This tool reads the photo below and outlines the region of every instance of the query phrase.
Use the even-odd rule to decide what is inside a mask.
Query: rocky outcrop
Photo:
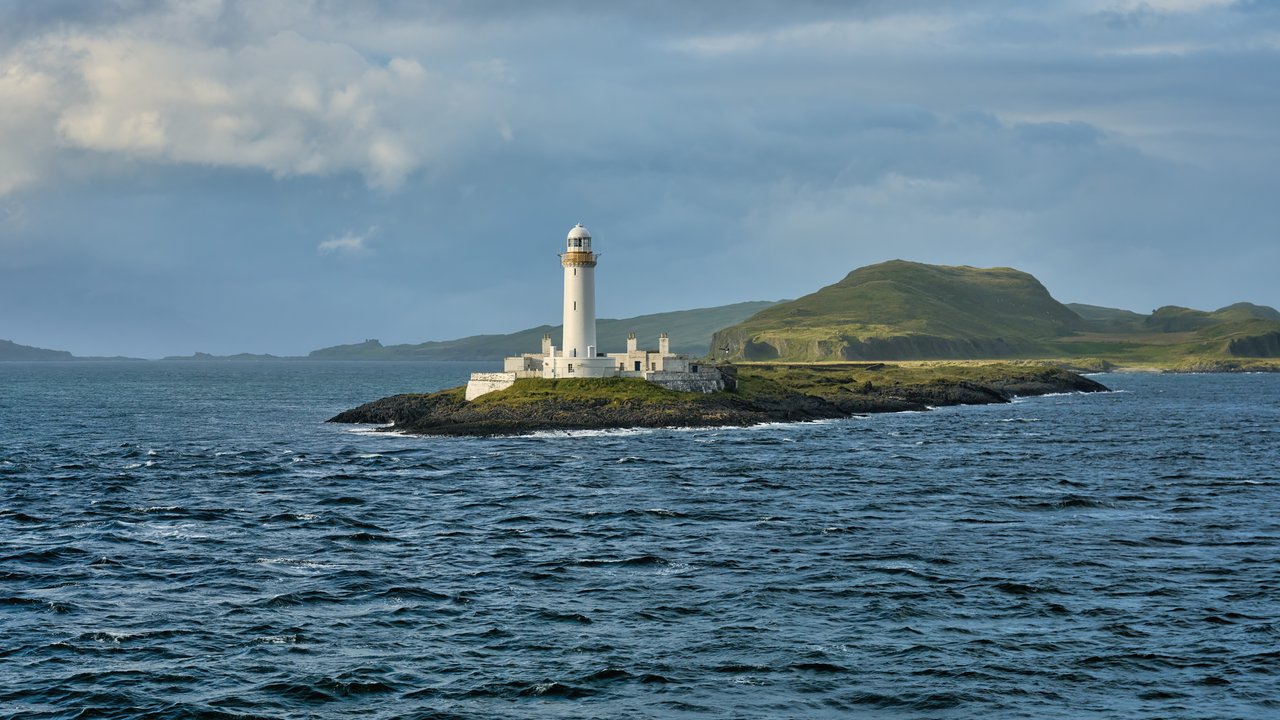
[[[1027,352],[1029,347],[1013,345],[1002,338],[946,338],[923,335],[870,338],[865,340],[847,339],[843,351],[843,360],[889,360],[922,357],[955,359],[998,358],[1008,357]]]
[[[1226,350],[1228,355],[1235,357],[1280,358],[1280,331],[1265,334],[1233,338],[1228,342]]]
[[[426,395],[397,395],[366,404],[333,417],[329,422],[384,424],[392,431],[429,435],[495,435],[526,434],[538,431],[659,427],[747,426],[767,422],[784,422],[840,418],[863,413],[921,410],[948,405],[1004,403],[1015,397],[1062,392],[1089,392],[1107,390],[1102,384],[1058,368],[1034,368],[985,382],[937,379],[919,384],[878,386],[869,381],[859,385],[849,383],[848,369],[837,366],[808,366],[806,371],[824,370],[826,389],[797,389],[775,381],[755,379],[753,389],[704,394],[665,392],[643,397],[626,396],[612,397],[605,391],[598,396],[557,397],[554,393],[515,395],[500,390],[472,403],[464,400],[462,388]]]
[[[459,409],[467,404],[463,396],[463,388],[456,388],[452,390],[430,394],[404,394],[386,397],[343,412],[326,421],[336,423],[379,424],[384,425],[394,424],[410,425],[424,418],[443,415]]]

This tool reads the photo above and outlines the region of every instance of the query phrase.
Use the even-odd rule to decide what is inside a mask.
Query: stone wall
[[[699,368],[698,373],[688,372],[652,372],[646,374],[646,379],[655,384],[668,389],[686,392],[708,393],[721,391],[725,389],[725,383],[724,378],[720,371],[714,368]]]
[[[581,358],[566,357],[561,355],[553,358],[547,358],[544,363],[542,377],[547,378],[587,378],[612,377],[618,375],[615,362],[607,357]]]
[[[512,386],[516,379],[516,372],[499,372],[495,373],[472,373],[466,387],[465,398],[468,402],[487,393],[503,390]]]

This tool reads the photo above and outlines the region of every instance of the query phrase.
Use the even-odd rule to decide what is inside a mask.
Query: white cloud
[[[447,154],[463,152],[473,139],[492,134],[493,98],[485,89],[500,82],[460,70],[456,79],[430,70],[414,57],[400,54],[382,61],[341,40],[305,35],[292,29],[258,30],[234,45],[216,45],[208,28],[221,3],[177,4],[119,27],[51,31],[0,52],[0,196],[48,178],[57,152],[92,151],[78,162],[92,165],[94,153],[158,162],[260,169],[277,177],[358,172],[371,187],[395,189],[412,173]]]
[[[348,232],[341,236],[322,241],[317,247],[317,252],[322,255],[337,254],[357,255],[371,252],[366,243],[377,233],[377,227],[373,226],[360,235],[353,232]]]
[[[60,90],[56,77],[13,59],[0,58],[0,135],[0,196],[36,181],[40,175],[47,155],[57,138],[51,129],[56,113]]]

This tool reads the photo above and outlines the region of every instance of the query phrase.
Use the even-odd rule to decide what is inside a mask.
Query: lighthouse
[[[563,299],[563,332],[562,355],[570,359],[580,359],[593,358],[597,355],[594,272],[598,259],[591,246],[592,237],[588,230],[580,223],[574,226],[567,235],[565,252],[560,256],[564,274]]]
[[[664,332],[658,336],[658,350],[641,349],[635,332],[626,338],[626,352],[604,353],[597,347],[594,273],[599,257],[593,250],[591,233],[581,224],[576,224],[567,234],[565,249],[559,256],[564,275],[563,296],[563,346],[555,347],[550,333],[543,336],[541,351],[503,358],[503,372],[472,372],[464,396],[467,401],[511,387],[519,379],[580,379],[614,377],[639,378],[669,389],[693,392],[713,392],[726,389],[724,375],[714,367],[671,351],[669,336]]]

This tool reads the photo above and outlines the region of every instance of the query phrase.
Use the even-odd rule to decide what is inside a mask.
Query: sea
[[[1280,375],[1102,374],[1110,393],[1030,397],[1011,403],[747,428],[631,430],[488,438],[411,437],[323,421],[341,410],[390,394],[456,386],[484,363],[300,362],[256,363],[108,362],[0,363],[0,718],[1280,718]]]

